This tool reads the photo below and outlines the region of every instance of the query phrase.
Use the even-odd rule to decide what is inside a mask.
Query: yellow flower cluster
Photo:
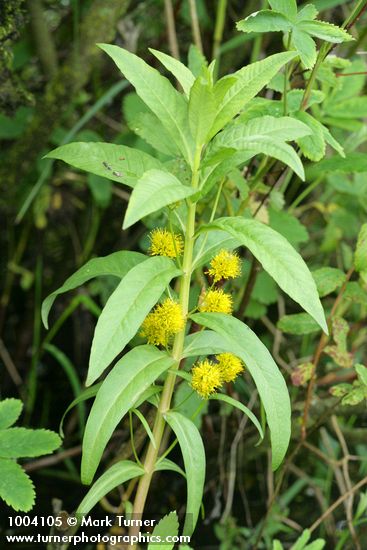
[[[206,399],[222,385],[222,375],[218,365],[206,359],[206,360],[197,363],[192,369],[192,377],[191,386],[200,396]]]
[[[224,353],[216,356],[217,362],[215,363],[207,359],[194,365],[192,369],[192,377],[191,386],[202,398],[206,399],[212,395],[225,382],[229,382],[234,381],[238,374],[244,370],[243,362],[237,357],[230,353]]]
[[[228,382],[234,381],[238,374],[244,370],[243,362],[237,357],[231,353],[223,353],[216,356],[218,363],[219,368],[221,372],[223,381]]]
[[[181,307],[178,303],[168,297],[162,303],[157,305],[152,312],[148,314],[142,325],[141,336],[145,337],[149,344],[167,346],[172,336],[180,332],[184,326],[184,319],[182,313]]]
[[[224,249],[223,249],[210,261],[210,267],[208,271],[209,275],[213,278],[213,282],[215,283],[223,279],[236,278],[241,274],[241,266],[240,259],[237,254]]]
[[[216,312],[220,313],[231,314],[232,312],[233,301],[231,296],[220,289],[209,289],[204,294],[199,305],[199,311],[204,312]]]
[[[160,256],[165,256],[171,258],[175,258],[181,255],[183,250],[183,243],[181,235],[179,234],[172,233],[165,229],[160,228],[156,228],[150,233],[149,237],[150,241],[149,254],[153,256],[159,255]]]

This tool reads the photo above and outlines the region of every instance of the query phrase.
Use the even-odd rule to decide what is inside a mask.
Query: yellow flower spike
[[[228,314],[232,314],[233,303],[231,295],[228,294],[223,291],[224,290],[218,289],[212,290],[213,289],[206,291],[199,306],[199,311],[204,312],[215,312]]]
[[[223,381],[230,382],[234,381],[238,374],[244,370],[244,366],[241,360],[236,356],[231,353],[223,353],[216,356],[218,362],[217,364],[220,370],[222,375]]]
[[[183,243],[181,235],[179,234],[172,233],[165,229],[160,228],[156,228],[151,232],[149,236],[150,242],[149,254],[153,256],[159,255],[160,256],[165,256],[171,258],[175,258],[181,255],[183,250]]]
[[[221,372],[217,364],[215,364],[208,360],[198,362],[192,369],[192,377],[191,386],[202,398],[206,399],[218,389],[222,385],[223,381]]]
[[[224,249],[223,249],[210,261],[210,268],[207,273],[209,273],[213,279],[214,284],[215,283],[223,279],[236,278],[241,274],[241,264],[240,259],[237,254]]]
[[[147,339],[148,344],[167,346],[172,336],[180,332],[184,326],[184,319],[182,313],[181,306],[170,298],[168,298],[156,306],[152,312],[148,314],[142,325],[141,332],[140,334]]]

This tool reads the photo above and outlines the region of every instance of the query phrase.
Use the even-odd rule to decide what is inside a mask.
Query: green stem
[[[220,58],[220,46],[222,41],[225,18],[227,6],[227,0],[219,0],[217,6],[215,26],[213,41],[212,59],[217,61],[215,69],[215,75],[218,74]]]
[[[288,65],[287,63],[284,69],[284,80],[283,101],[283,113],[285,117],[287,114],[287,100],[288,82],[291,71],[291,69],[290,68],[288,73]],[[289,50],[290,48],[292,33],[290,32],[288,37],[286,49]],[[294,63],[290,63],[289,66],[292,67]]]
[[[175,366],[171,370],[168,374],[164,385],[153,428],[153,434],[156,444],[155,448],[150,441],[144,462],[144,466],[145,474],[140,478],[136,494],[133,511],[134,518],[140,518],[143,513],[151,481],[155,468],[166,422],[164,417],[166,413],[170,408],[176,377],[176,372],[180,365],[184,343],[186,324],[185,320],[185,325],[182,331],[176,335],[173,346],[172,355],[176,362]],[[182,269],[183,273],[180,279],[180,291],[179,300],[184,318],[186,318],[188,313],[193,254],[196,207],[196,203],[189,204],[187,218],[184,252]],[[192,173],[192,188],[197,189],[199,181],[199,170],[201,155],[201,147],[197,147],[195,155]],[[130,532],[130,536],[136,535],[139,529],[139,526],[133,526]]]
[[[203,53],[203,49],[200,30],[199,21],[196,4],[196,0],[189,0],[190,13],[191,21],[192,32],[195,44],[201,53]]]

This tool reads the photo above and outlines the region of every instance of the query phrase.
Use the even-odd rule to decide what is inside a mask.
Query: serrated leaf
[[[367,156],[365,153],[355,152],[353,153],[349,153],[343,158],[334,155],[333,157],[324,159],[318,163],[308,166],[306,172],[307,179],[314,179],[319,175],[329,172],[357,173],[367,172]]]
[[[300,9],[297,15],[297,21],[312,20],[316,18],[318,14],[318,9],[312,4],[307,4]]]
[[[279,211],[269,207],[269,223],[270,227],[285,237],[289,241],[292,246],[296,246],[300,243],[309,241],[309,235],[306,228],[298,219],[288,212],[284,211]]]
[[[206,143],[206,138],[216,115],[216,106],[214,92],[211,84],[201,76],[198,76],[190,90],[189,105],[189,123],[191,132],[195,141],[196,145],[201,146]]]
[[[113,60],[124,75],[132,84],[135,88],[137,93],[151,110],[157,116],[164,126],[188,163],[191,164],[193,157],[193,141],[191,137],[188,125],[187,112],[187,104],[183,96],[173,87],[171,83],[156,70],[151,67],[140,58],[134,54],[115,45],[99,44],[99,47],[107,53]]]
[[[0,430],[7,428],[16,422],[20,415],[22,411],[23,406],[22,402],[18,399],[12,398],[7,398],[7,399],[0,401]]]
[[[96,277],[112,275],[121,278],[133,267],[142,261],[146,259],[146,256],[140,253],[129,251],[118,251],[107,256],[98,258],[94,258],[89,261],[66,280],[62,286],[52,293],[43,301],[41,313],[43,322],[46,328],[48,328],[48,315],[53,303],[58,295],[71,290],[82,285],[89,280]]]
[[[176,512],[171,512],[163,517],[154,528],[152,533],[152,537],[158,537],[155,540],[165,541],[167,537],[177,537],[179,529],[179,524]],[[148,550],[173,550],[175,543],[166,542],[168,543],[150,543],[148,546]]]
[[[274,10],[283,14],[291,19],[295,18],[297,14],[297,4],[296,0],[269,0],[269,5],[271,6],[272,10]]]
[[[144,152],[127,146],[100,142],[74,142],[58,147],[47,154],[44,158],[50,158],[62,160],[74,167],[132,187],[145,171],[155,168],[162,169],[162,165],[159,160]]]
[[[365,118],[367,115],[367,96],[360,96],[347,99],[343,101],[333,103],[327,107],[327,115],[333,117],[349,119],[354,118]]]
[[[317,332],[319,332],[320,328],[318,324],[314,320],[311,316],[306,313],[299,313],[297,314],[285,315],[278,320],[277,324],[277,328],[283,332],[289,334],[300,335],[311,334]]]
[[[187,482],[187,502],[185,520],[183,531],[183,535],[191,535],[195,528],[200,510],[204,487],[206,468],[206,464],[204,447],[200,433],[193,422],[178,412],[173,411],[169,411],[163,416],[177,437],[183,457]]]
[[[35,493],[33,484],[30,478],[24,471],[21,466],[11,459],[0,458],[0,469],[1,473],[0,480],[0,497],[10,506],[16,511],[27,512],[32,509],[35,501]]]
[[[308,113],[303,111],[297,111],[294,115],[297,119],[301,121],[309,127],[312,133],[310,135],[297,139],[297,142],[304,156],[312,161],[317,162],[321,160],[325,155],[326,148],[324,136],[323,125],[318,120]]]
[[[172,174],[168,172],[159,170],[149,170],[139,179],[131,195],[123,224],[123,229],[126,229],[144,217],[168,205],[186,198],[192,195],[196,191],[189,187],[184,185]]]
[[[88,514],[99,501],[112,490],[125,482],[144,474],[144,470],[137,464],[129,460],[125,460],[116,463],[107,470],[102,476],[97,479],[76,510],[76,514],[80,514],[84,515]]]
[[[292,25],[288,18],[281,13],[269,10],[262,10],[251,14],[244,19],[237,22],[236,24],[237,30],[248,33],[249,32],[288,32],[292,29]]]
[[[308,34],[297,27],[294,27],[292,34],[291,43],[296,49],[305,68],[310,69],[313,67],[316,61],[317,54],[316,45],[313,39]]]
[[[367,223],[362,225],[359,233],[355,252],[354,261],[355,268],[357,272],[367,272]]]
[[[56,433],[49,430],[40,429],[34,430],[21,427],[15,427],[0,431],[0,457],[7,458],[34,457],[51,453],[61,445],[61,439]]]
[[[173,261],[165,257],[151,257],[131,269],[119,284],[108,300],[99,318],[95,330],[91,350],[88,375],[86,385],[90,385],[101,375],[104,370],[123,349],[136,333],[148,313],[158,300],[171,280],[181,273],[176,267]]]
[[[236,81],[227,91],[222,101],[218,106],[218,112],[209,134],[208,139],[212,137],[228,123],[234,116],[240,112],[243,108],[271,79],[283,66],[297,55],[293,52],[285,52],[270,56],[265,59],[247,66],[230,76],[236,78]]]
[[[182,63],[178,60],[164,53],[149,47],[149,50],[176,78],[181,85],[187,97],[189,96],[191,87],[194,84],[195,78],[191,71]]]
[[[266,413],[267,419],[271,434],[272,454],[272,466],[274,470],[278,468],[283,459],[288,447],[291,430],[290,417],[291,413],[289,395],[284,379],[266,347],[250,328],[234,317],[219,313],[198,313],[190,316],[195,322],[212,330],[218,334],[217,341],[218,346],[225,344],[229,349],[223,349],[241,358],[252,377],[256,386]]]
[[[337,26],[327,22],[323,21],[302,21],[298,23],[297,28],[304,32],[328,42],[337,43],[354,40],[354,39],[348,32],[341,28]]]
[[[320,297],[323,297],[333,292],[338,288],[344,283],[346,277],[345,273],[340,270],[336,268],[328,267],[324,267],[319,269],[312,271],[312,275],[316,283],[317,289]]]
[[[130,409],[134,407],[142,393],[163,373],[175,364],[175,360],[165,353],[150,345],[145,345],[136,347],[119,360],[103,382],[98,392],[87,421],[83,441],[83,449],[81,469],[81,479],[84,484],[90,484],[92,480],[104,450],[116,426]]]
[[[200,231],[217,230],[224,230],[242,242],[243,246],[246,246],[285,292],[298,303],[314,318],[324,331],[328,333],[325,317],[318,295],[315,283],[309,270],[303,259],[294,249],[284,237],[264,224],[253,219],[246,219],[238,217],[220,218],[211,223],[202,227]]]

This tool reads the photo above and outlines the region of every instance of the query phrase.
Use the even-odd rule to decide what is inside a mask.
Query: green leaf
[[[344,148],[340,145],[340,144],[333,136],[330,132],[328,128],[323,125],[322,124],[322,129],[324,136],[325,141],[344,158],[345,158]]]
[[[343,158],[336,156],[324,159],[316,164],[310,165],[307,169],[306,173],[307,179],[315,179],[320,175],[326,172],[333,172],[354,173],[367,172],[367,158],[366,153],[354,152],[348,154]]]
[[[112,196],[112,183],[107,179],[97,175],[93,174],[88,174],[87,181],[88,186],[90,190],[94,200],[97,205],[104,209],[110,204]]]
[[[317,162],[321,160],[325,155],[326,147],[323,126],[318,120],[308,113],[301,111],[297,111],[294,116],[299,120],[306,124],[311,130],[311,135],[299,138],[297,142],[304,156],[312,161]]]
[[[298,23],[297,28],[304,32],[328,42],[339,43],[354,40],[354,39],[348,32],[341,28],[333,24],[322,21],[302,21]]]
[[[104,370],[123,349],[136,333],[146,316],[158,300],[171,280],[181,273],[176,267],[173,261],[165,257],[151,257],[131,269],[119,284],[108,300],[99,318],[95,330],[91,350],[88,375],[86,385],[90,385],[101,375]]]
[[[0,481],[0,497],[10,506],[16,511],[27,512],[32,509],[35,501],[35,493],[33,484],[31,480],[21,467],[21,466],[11,459],[0,458],[0,468],[1,472]]]
[[[20,415],[22,411],[23,406],[22,402],[18,399],[12,398],[7,398],[7,399],[0,401],[0,430],[7,428],[16,422]]]
[[[126,229],[147,215],[157,211],[170,204],[184,199],[196,192],[192,188],[184,185],[171,173],[154,169],[146,172],[137,183],[131,195],[128,205],[124,220],[123,229]]]
[[[174,462],[169,459],[165,458],[164,459],[158,460],[155,465],[155,471],[172,471],[178,473],[184,477],[186,478],[186,475],[184,471]]]
[[[62,160],[74,167],[99,176],[133,187],[137,181],[145,171],[155,168],[162,169],[162,164],[157,159],[142,151],[125,146],[108,143],[98,142],[74,142],[58,147],[47,154],[44,158],[52,158]]]
[[[222,147],[226,147],[249,152],[249,158],[259,153],[263,153],[273,157],[283,162],[292,168],[302,180],[304,177],[304,172],[302,164],[297,154],[293,148],[284,142],[310,134],[310,129],[304,124],[290,117],[283,117],[279,118],[268,116],[254,118],[250,120],[245,124],[237,124],[226,129],[217,136],[213,143],[213,147],[214,151]]]
[[[135,88],[138,95],[158,118],[162,123],[181,152],[188,163],[192,165],[193,153],[193,141],[189,130],[187,114],[187,104],[184,98],[172,85],[167,78],[163,77],[157,70],[152,68],[140,58],[130,52],[115,45],[99,44],[99,47],[107,53],[113,60],[121,71]]]
[[[152,431],[147,421],[143,415],[138,409],[134,408],[130,410],[138,417],[142,424],[145,430],[147,435],[150,439],[151,443],[155,449],[157,448],[155,439]]]
[[[298,219],[288,212],[284,211],[278,211],[272,208],[269,208],[269,223],[270,227],[285,237],[289,241],[292,246],[296,246],[300,243],[307,242],[309,239],[309,235],[306,228]]]
[[[265,438],[264,437],[263,431],[259,422],[255,415],[254,415],[250,409],[237,400],[232,398],[226,394],[218,393],[210,395],[209,399],[222,401],[233,407],[234,407],[240,410],[250,419],[257,429],[259,433],[261,439]]]
[[[291,19],[294,19],[297,15],[297,4],[296,0],[269,0],[269,5],[270,5],[272,9],[285,15]]]
[[[283,236],[264,224],[253,219],[246,219],[238,217],[220,218],[210,224],[202,226],[201,231],[218,230],[223,230],[241,241],[243,246],[246,246],[278,284],[280,288],[298,303],[314,318],[324,331],[328,333],[324,312],[320,302],[315,283],[307,266],[302,258]]]
[[[46,328],[48,328],[48,315],[54,301],[59,294],[69,291],[83,284],[94,277],[112,275],[121,278],[133,267],[147,258],[143,254],[130,251],[118,251],[107,256],[98,258],[93,258],[67,279],[61,287],[52,293],[43,301],[41,313],[43,322]]]
[[[202,75],[196,78],[190,92],[189,105],[189,123],[192,135],[195,141],[196,145],[201,146],[206,143],[206,138],[216,115],[216,108],[215,99],[212,86]]]
[[[299,335],[311,334],[317,332],[319,332],[320,328],[318,324],[314,320],[311,316],[306,313],[299,313],[297,314],[285,315],[281,317],[277,323],[277,328],[285,333]]]
[[[83,402],[95,396],[102,384],[101,382],[83,390],[80,395],[73,400],[67,408],[64,413],[61,419],[59,427],[59,432],[61,437],[64,438],[63,426],[64,420],[67,414],[72,408],[78,404]]]
[[[312,4],[308,4],[306,5],[300,9],[297,15],[297,21],[312,20],[316,18],[318,14],[318,9]]]
[[[131,117],[128,123],[130,128],[135,134],[139,136],[154,148],[166,155],[176,157],[181,155],[179,150],[156,115],[148,111],[145,112],[140,112]]]
[[[188,379],[185,377],[188,384],[180,384],[174,394],[173,409],[179,412],[188,418],[190,418],[197,427],[199,429],[202,423],[202,418],[208,411],[208,403],[203,401],[197,392],[195,392],[191,386],[191,382],[192,378],[191,373],[184,373],[188,375]],[[180,375],[184,372],[181,368],[180,370]]]
[[[35,457],[51,453],[61,445],[61,439],[56,433],[49,430],[40,429],[34,430],[21,427],[15,427],[0,431],[0,457],[6,458]]]
[[[111,467],[99,478],[98,478],[77,508],[76,513],[85,515],[89,513],[92,508],[106,495],[112,490],[125,482],[144,474],[144,470],[137,464],[129,460],[125,460],[116,463]]]
[[[162,458],[162,460],[158,460],[155,465],[154,470],[156,472],[161,472],[165,470],[167,470],[171,472],[177,472],[175,473],[182,475],[186,479],[186,475],[182,468],[181,468],[174,462],[168,458]]]
[[[179,524],[176,512],[170,512],[168,515],[164,516],[154,528],[152,533],[152,537],[160,537],[156,540],[165,541],[167,537],[177,537],[179,529]],[[148,546],[148,550],[172,550],[176,544],[169,542],[165,543],[150,543]]]
[[[187,97],[189,96],[191,88],[195,80],[193,73],[182,63],[178,60],[164,53],[149,47],[149,50],[176,78],[181,85]]]
[[[265,410],[271,435],[272,453],[272,466],[274,470],[278,468],[284,457],[289,444],[291,429],[291,413],[289,395],[285,381],[271,355],[265,346],[252,330],[239,320],[229,315],[218,313],[198,313],[190,316],[195,322],[218,333],[217,340],[219,347],[221,343],[220,336],[224,341],[224,351],[229,351],[243,360],[246,368],[253,378]]]
[[[327,116],[349,119],[354,118],[363,118],[367,116],[367,96],[360,96],[347,99],[343,101],[333,103],[327,107]]]
[[[367,386],[367,367],[361,364],[355,364],[354,367],[356,371],[360,382],[365,386]]]
[[[316,61],[317,54],[316,45],[313,39],[308,34],[297,27],[294,27],[292,34],[291,43],[296,49],[305,68],[310,69],[313,67]]]
[[[83,442],[83,449],[81,469],[81,479],[84,484],[90,484],[92,480],[106,445],[117,425],[128,411],[133,408],[143,392],[164,372],[175,364],[175,360],[165,353],[150,345],[136,347],[119,360],[103,382],[98,392],[87,421]]]
[[[200,75],[202,71],[208,64],[206,58],[196,45],[191,44],[189,48],[188,57],[188,66],[190,70],[194,75],[196,77]]]
[[[317,289],[320,297],[323,297],[333,292],[343,284],[345,280],[345,273],[340,270],[336,268],[328,267],[324,267],[311,272],[316,283]]]
[[[305,530],[304,530],[300,537],[297,539],[296,543],[292,546],[292,550],[303,550],[310,539],[311,537],[311,532],[307,529]]]
[[[177,437],[182,452],[187,480],[187,501],[185,521],[183,531],[183,535],[191,535],[195,528],[200,510],[203,493],[205,478],[205,472],[206,464],[204,447],[200,433],[193,422],[178,412],[169,411],[163,416]]]
[[[249,32],[258,32],[262,33],[267,32],[288,32],[292,29],[292,25],[288,18],[284,15],[270,10],[262,10],[251,14],[244,19],[236,23],[237,30],[248,33]]]
[[[236,82],[229,88],[220,104],[218,106],[218,112],[209,134],[208,138],[212,137],[228,123],[235,115],[239,113],[243,108],[273,77],[283,66],[296,56],[296,52],[285,52],[270,56],[265,59],[242,68],[231,76],[236,78]]]
[[[357,243],[355,254],[354,261],[355,268],[357,272],[367,272],[367,223],[362,225],[359,233]]]

